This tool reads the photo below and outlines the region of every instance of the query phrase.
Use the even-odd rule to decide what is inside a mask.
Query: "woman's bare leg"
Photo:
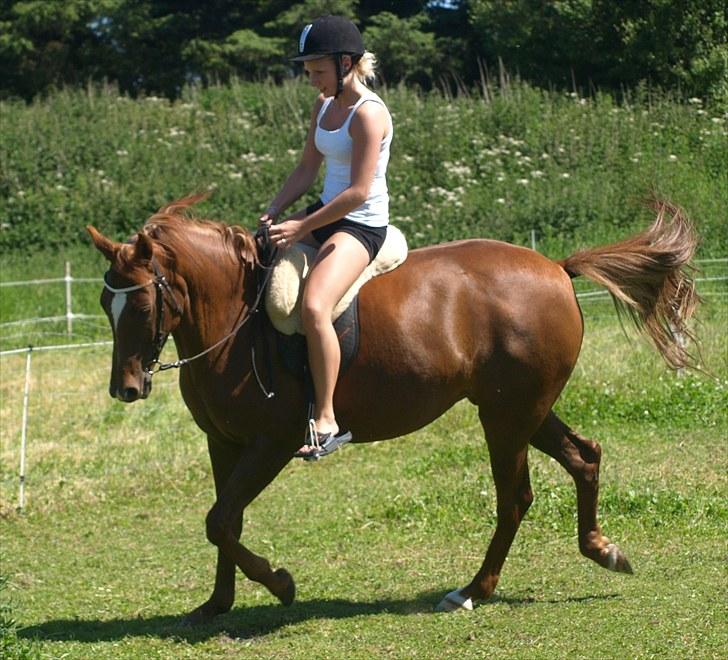
[[[340,365],[340,349],[338,340],[331,318],[333,308],[369,264],[368,250],[356,238],[346,232],[337,232],[322,245],[306,281],[302,304],[302,320],[307,340],[309,359],[316,397],[315,420],[318,432],[339,432],[332,402]]]

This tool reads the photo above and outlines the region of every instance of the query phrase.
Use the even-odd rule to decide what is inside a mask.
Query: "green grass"
[[[33,353],[25,513],[16,513],[24,355],[0,357],[0,574],[9,580],[0,600],[0,648],[7,657],[159,658],[580,657],[723,657],[728,644],[725,561],[728,367],[726,281],[713,279],[697,286],[706,299],[698,327],[709,375],[672,375],[645,342],[624,337],[608,301],[583,301],[587,335],[578,366],[556,408],[565,421],[603,445],[600,518],[606,534],[623,548],[636,571],[634,577],[609,573],[578,555],[574,487],[559,465],[533,450],[529,456],[536,499],[514,543],[494,597],[471,614],[437,615],[432,608],[446,592],[469,581],[481,561],[495,522],[495,499],[485,443],[474,408],[462,402],[426,429],[397,441],[344,449],[320,464],[292,463],[246,512],[245,541],[251,548],[292,571],[298,583],[298,601],[284,609],[261,587],[239,576],[236,607],[211,625],[192,630],[178,627],[181,616],[207,598],[213,581],[215,552],[205,539],[204,516],[215,499],[204,439],[185,409],[172,374],[157,375],[151,399],[126,407],[106,394],[110,348]],[[728,148],[725,119],[696,104],[636,97],[618,108],[607,95],[585,100],[541,92],[520,84],[498,91],[490,103],[477,98],[446,99],[398,89],[385,92],[396,126],[390,181],[393,216],[416,246],[457,237],[486,236],[526,243],[535,228],[540,251],[554,257],[625,236],[651,221],[633,202],[652,187],[688,209],[702,237],[700,257],[726,257],[725,209],[728,205]],[[276,87],[244,84],[190,91],[180,103],[119,98],[112,90],[60,93],[30,106],[0,103],[0,248],[2,281],[62,276],[68,259],[75,277],[101,277],[104,261],[84,242],[83,225],[92,222],[118,239],[133,233],[159,205],[194,190],[216,189],[201,214],[250,226],[277,189],[300,148],[313,92],[301,85]],[[0,323],[65,313],[63,284],[0,289]],[[0,327],[0,349],[67,342],[65,322]],[[99,283],[74,283],[74,313],[98,314]],[[73,340],[110,339],[106,319],[75,320]],[[702,263],[704,277],[726,277],[726,263]],[[579,292],[593,288],[577,280]]]
[[[245,540],[251,548],[295,573],[299,596],[291,608],[282,608],[263,588],[239,576],[236,608],[211,625],[192,630],[178,627],[180,616],[208,597],[214,574],[214,551],[204,538],[204,517],[214,497],[204,440],[185,411],[172,377],[158,377],[151,399],[126,407],[105,394],[108,350],[35,355],[30,416],[26,513],[16,514],[18,429],[23,356],[2,358],[2,571],[8,576],[20,642],[31,640],[43,656],[87,658],[312,657],[572,657],[721,657],[727,643],[725,541],[728,462],[723,444],[728,430],[725,408],[728,368],[724,331],[726,306],[708,308],[701,331],[707,363],[718,379],[692,374],[679,379],[666,370],[646,344],[625,339],[607,303],[592,303],[586,308],[587,334],[579,366],[557,406],[559,414],[604,447],[600,512],[605,533],[621,545],[635,568],[634,577],[609,573],[578,555],[575,525],[575,495],[570,480],[557,464],[534,451],[529,454],[536,500],[519,532],[493,599],[470,614],[441,615],[431,611],[446,591],[466,583],[478,567],[494,524],[494,490],[487,466],[487,452],[473,407],[462,403],[426,429],[395,442],[347,448],[319,464],[292,463],[246,512]]]

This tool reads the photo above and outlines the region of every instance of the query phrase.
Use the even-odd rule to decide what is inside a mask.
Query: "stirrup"
[[[295,452],[294,457],[302,458],[307,461],[316,461],[334,452],[341,446],[351,441],[353,437],[350,431],[341,431],[336,435],[330,433],[319,433],[316,429],[314,419],[309,419],[309,432],[306,444],[315,448],[310,452]]]

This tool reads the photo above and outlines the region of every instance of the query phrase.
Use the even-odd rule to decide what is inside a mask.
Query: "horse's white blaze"
[[[126,304],[127,294],[125,293],[115,293],[112,299],[111,306],[112,319],[114,332],[116,331],[120,317]]]

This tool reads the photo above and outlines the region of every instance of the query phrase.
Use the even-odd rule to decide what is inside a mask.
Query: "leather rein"
[[[261,251],[264,263],[259,264],[266,272],[265,277],[258,284],[257,294],[253,305],[245,316],[235,326],[230,332],[212,345],[195,355],[163,364],[159,358],[170,333],[164,331],[164,303],[166,299],[174,311],[180,317],[184,310],[177,300],[172,289],[156,259],[152,257],[151,262],[154,278],[145,283],[121,288],[112,287],[107,280],[108,270],[103,277],[104,287],[112,293],[126,293],[139,290],[154,285],[156,292],[155,306],[156,310],[156,325],[152,356],[146,363],[143,370],[150,380],[155,373],[181,367],[209,353],[235,335],[259,311],[261,301],[273,270],[272,263],[277,250],[271,247],[268,237],[268,228],[263,226],[255,236],[261,238]],[[274,394],[266,392],[258,378],[259,383],[267,398],[271,398]],[[255,370],[254,348],[251,343],[251,349],[253,356],[253,366]]]

